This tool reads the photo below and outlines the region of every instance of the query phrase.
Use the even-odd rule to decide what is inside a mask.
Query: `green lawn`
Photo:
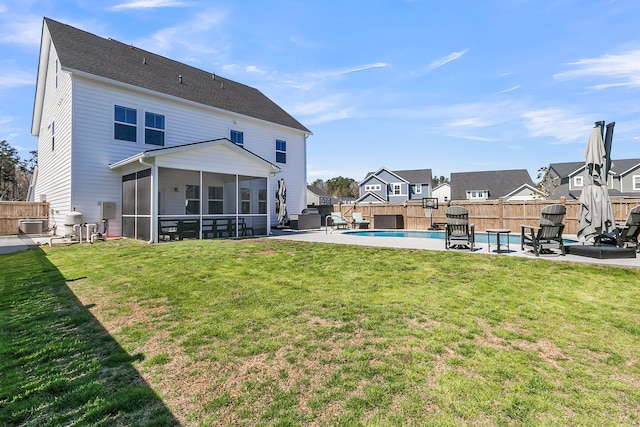
[[[47,248],[0,256],[0,425],[274,425],[427,425],[551,425],[611,426],[640,424],[640,283],[638,269],[600,267],[502,256],[333,245],[261,239],[234,241],[190,241],[153,245],[123,240]]]

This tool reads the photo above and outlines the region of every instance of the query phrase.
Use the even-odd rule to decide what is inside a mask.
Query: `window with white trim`
[[[208,186],[208,214],[223,214],[224,198],[224,187],[220,186]]]
[[[51,150],[54,151],[55,147],[55,121],[53,121],[50,126],[51,134]]]
[[[470,190],[466,192],[468,201],[469,200],[475,200],[473,199],[480,200],[484,200],[488,199],[488,191],[486,190]]]
[[[364,186],[365,191],[380,191],[381,189],[381,185],[379,184],[369,184]]]
[[[392,184],[392,194],[395,195],[401,195],[401,184]]]
[[[286,141],[276,139],[276,162],[279,163],[286,163]]]
[[[251,189],[247,187],[240,187],[240,213],[245,214],[251,214]]]
[[[158,114],[149,112],[145,112],[145,143],[153,145],[164,146],[165,142],[165,116]]]
[[[123,106],[115,105],[114,112],[114,138],[117,140],[136,142],[137,140],[136,133],[137,135],[137,110]]]
[[[185,200],[186,198],[185,207],[185,214],[190,215],[196,215],[200,214],[200,185],[186,185]]]
[[[640,190],[640,175],[633,175],[632,180],[633,186],[633,190],[636,191]]]
[[[241,131],[234,130],[230,130],[230,140],[235,143],[239,145],[243,145],[243,132]]]
[[[60,69],[59,65],[59,61],[57,58],[55,61],[55,88],[58,88],[59,78],[59,69]]]
[[[584,184],[584,180],[583,176],[578,176],[574,177],[574,186],[577,187],[582,187]]]
[[[415,194],[422,194],[422,184],[415,184],[414,189]]]

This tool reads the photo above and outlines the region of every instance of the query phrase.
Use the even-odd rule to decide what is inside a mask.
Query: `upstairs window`
[[[632,179],[633,181],[633,190],[636,191],[640,190],[640,175],[633,175]]]
[[[235,130],[231,130],[230,133],[230,140],[235,143],[239,145],[243,145],[243,132]]]
[[[279,163],[286,163],[286,141],[280,140],[276,140],[276,162]]]
[[[137,130],[137,111],[134,109],[116,105],[114,115],[114,138],[117,140],[136,142],[137,140],[136,136]]]
[[[164,146],[165,128],[165,119],[164,115],[147,112],[145,114],[145,143],[153,145]]]
[[[401,184],[392,184],[392,194],[395,195],[401,195]]]
[[[422,194],[422,184],[416,184],[414,188],[415,195],[416,194]]]
[[[583,176],[577,176],[575,177],[574,178],[574,186],[577,187],[581,187],[584,185]]]
[[[367,186],[366,184],[364,188],[366,192],[370,191],[381,191],[381,185],[379,184],[368,184]]]
[[[487,200],[489,195],[487,190],[483,190],[485,191],[468,191],[466,192],[468,201],[469,200]]]
[[[54,120],[51,124],[50,128],[51,130],[51,150],[54,151],[55,149],[55,122]]]

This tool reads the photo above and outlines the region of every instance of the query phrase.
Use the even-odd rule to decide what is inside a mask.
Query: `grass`
[[[611,426],[640,424],[640,321],[637,270],[473,254],[358,247],[259,239],[236,241],[187,241],[153,246],[127,240],[40,249],[0,257],[0,425],[311,425],[497,425],[560,425]]]

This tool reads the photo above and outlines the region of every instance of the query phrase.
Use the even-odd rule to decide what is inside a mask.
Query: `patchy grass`
[[[48,248],[0,257],[3,274],[0,280],[0,424],[45,425],[73,424],[128,425],[341,425],[558,425],[609,426],[640,424],[640,364],[637,344],[640,337],[638,270],[580,265],[505,257],[252,239],[239,241],[188,241],[157,245],[126,241]]]

